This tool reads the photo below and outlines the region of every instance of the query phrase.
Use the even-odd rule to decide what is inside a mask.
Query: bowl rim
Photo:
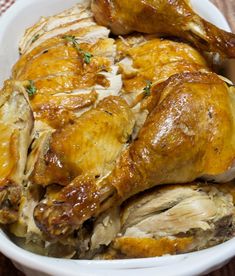
[[[187,275],[198,275],[206,271],[215,266],[220,266],[225,262],[230,260],[235,254],[235,238],[233,238],[228,241],[210,248],[190,253],[168,256],[138,259],[114,260],[80,260],[62,259],[43,256],[38,255],[25,250],[19,247],[7,237],[7,236],[1,229],[0,234],[0,251],[14,262],[28,268],[52,275],[62,275],[77,276],[77,269],[79,269],[80,275],[88,276],[89,275],[108,275],[112,272],[114,276],[122,274],[125,275],[134,271],[137,276],[142,276],[143,271],[152,272],[145,275],[157,275],[154,273],[164,271],[164,275],[180,276]]]
[[[0,251],[14,262],[19,265],[21,269],[28,268],[40,272],[52,275],[78,275],[79,268],[79,275],[101,275],[103,276],[112,274],[113,276],[118,275],[127,275],[134,272],[136,276],[145,274],[149,276],[154,275],[158,272],[162,275],[176,275],[182,276],[185,275],[198,275],[223,264],[235,255],[235,238],[213,247],[200,251],[172,256],[165,256],[161,257],[137,259],[119,260],[68,260],[42,256],[32,253],[21,248],[11,241],[4,232],[0,229]],[[227,21],[219,10],[209,0],[193,0],[193,5],[196,10],[204,7],[216,17],[220,27],[228,31],[231,31]],[[17,0],[0,18],[0,25],[2,30],[7,29],[7,26],[14,20],[14,16],[30,2],[35,2],[39,0]],[[0,42],[3,37],[0,32]]]

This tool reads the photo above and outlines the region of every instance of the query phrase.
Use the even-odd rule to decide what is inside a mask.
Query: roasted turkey
[[[44,18],[27,30],[19,45],[20,58],[13,68],[11,80],[6,81],[1,94],[0,116],[2,164],[0,172],[0,223],[8,225],[7,229],[16,237],[16,242],[31,251],[50,256],[85,259],[144,257],[182,253],[209,247],[234,236],[234,187],[232,181],[235,177],[235,89],[220,76],[213,72],[211,63],[203,51],[214,52],[230,57],[235,55],[234,36],[219,29],[197,16],[186,1],[129,1],[115,1],[95,0],[87,1],[57,15]],[[170,39],[169,36],[179,37],[184,40]],[[158,35],[167,35],[169,39],[164,38]]]

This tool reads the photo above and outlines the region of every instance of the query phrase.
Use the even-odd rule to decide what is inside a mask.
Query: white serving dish
[[[46,275],[61,276],[128,276],[132,275],[139,276],[154,276],[158,275],[163,276],[188,276],[205,274],[220,267],[230,260],[235,254],[235,238],[227,242],[211,248],[193,253],[155,258],[125,260],[103,261],[65,260],[45,257],[30,253],[13,244],[4,232],[0,230],[0,251],[14,262],[14,264],[28,276]],[[40,15],[51,15],[69,7],[80,1],[78,0],[18,0],[0,19],[0,88],[2,85],[3,81],[9,77],[12,66],[18,58],[18,42],[25,29],[39,19]],[[214,5],[207,0],[191,0],[196,11],[200,13],[205,19],[226,30],[230,29],[224,17]]]

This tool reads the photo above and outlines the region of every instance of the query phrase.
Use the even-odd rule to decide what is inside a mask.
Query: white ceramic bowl
[[[43,257],[26,251],[13,244],[5,233],[0,230],[0,251],[14,262],[15,265],[27,275],[40,276],[46,275],[65,276],[89,276],[93,275],[98,276],[125,276],[129,275],[142,276],[154,276],[158,275],[163,276],[178,276],[199,275],[207,273],[220,267],[230,260],[235,254],[235,238],[227,242],[211,248],[193,253],[174,256],[167,256],[156,258],[126,260],[100,261],[68,260]],[[38,20],[41,15],[51,15],[71,6],[80,0],[18,0],[0,19],[0,87],[4,80],[10,76],[10,71],[12,66],[18,58],[18,42],[26,27],[31,25]],[[197,12],[206,19],[221,28],[229,31],[229,27],[225,19],[215,6],[207,0],[192,0],[192,4]]]

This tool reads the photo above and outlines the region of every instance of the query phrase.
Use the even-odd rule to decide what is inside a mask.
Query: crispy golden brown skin
[[[69,209],[64,214],[72,213],[76,218],[76,224],[68,222],[67,227],[58,231],[57,224],[53,222],[47,214],[52,214],[58,203],[57,200],[51,200],[49,204],[39,205],[35,210],[35,219],[40,228],[51,236],[55,236],[69,233],[80,226],[87,218],[97,214],[113,205],[118,204],[133,195],[157,185],[171,183],[185,183],[190,182],[199,177],[208,176],[214,178],[228,171],[233,164],[235,156],[235,141],[234,128],[235,120],[233,108],[234,104],[233,97],[225,83],[214,73],[185,73],[172,76],[169,80],[153,88],[151,93],[149,115],[137,138],[122,154],[112,173],[95,185],[95,179],[91,182],[97,187],[95,209],[91,200],[87,201],[86,209],[90,214],[86,213],[85,217],[81,216],[79,209],[80,199],[76,203],[69,200],[59,201],[61,205]],[[66,199],[68,194],[66,187],[62,192]],[[77,184],[84,185],[83,180],[79,177]]]
[[[128,1],[124,0],[92,0],[92,9],[98,23],[109,27],[114,34],[122,35],[136,31],[151,34],[156,33],[160,35],[176,36],[185,39],[201,50],[206,51],[219,53],[230,58],[235,57],[235,35],[231,33],[223,31],[200,17],[193,11],[186,1],[182,0],[132,0]]]
[[[24,172],[26,164],[26,160],[29,146],[31,142],[31,133],[33,125],[33,118],[31,108],[30,108],[25,90],[21,83],[10,81],[6,81],[2,90],[1,89],[0,104],[0,165],[0,223],[5,224],[9,224],[15,222],[18,218],[18,210],[21,199],[23,187],[23,182],[25,177]]]

